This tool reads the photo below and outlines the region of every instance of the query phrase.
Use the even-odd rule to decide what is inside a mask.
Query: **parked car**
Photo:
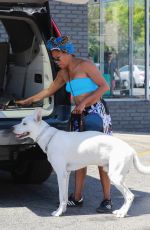
[[[133,65],[133,86],[136,87],[144,87],[144,81],[145,77],[144,66],[140,65]],[[129,69],[129,65],[125,65],[127,66],[124,66],[119,69],[120,75],[120,77],[122,84],[125,88],[129,88],[130,86],[130,82]]]
[[[8,37],[7,41],[0,42],[0,169],[10,171],[15,181],[23,183],[42,183],[51,173],[52,169],[47,159],[47,157],[37,145],[30,139],[26,139],[25,141],[17,140],[11,130],[12,126],[20,122],[23,117],[32,113],[36,107],[43,107],[43,118],[47,123],[60,129],[66,130],[67,128],[70,111],[70,98],[63,87],[53,98],[53,96],[31,106],[17,106],[14,100],[19,99],[26,98],[38,92],[49,85],[55,77],[57,72],[57,68],[53,62],[51,56],[47,51],[45,43],[52,36],[60,36],[60,32],[54,21],[50,16],[48,0],[0,0],[0,21],[4,28]]]

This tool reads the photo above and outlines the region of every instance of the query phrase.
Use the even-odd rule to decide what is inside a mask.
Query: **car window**
[[[129,71],[129,66],[128,65],[126,66],[122,67],[118,70],[121,72]],[[135,66],[132,67],[133,71],[135,71]],[[144,70],[142,68],[139,70]],[[141,67],[142,67],[142,66],[141,65]]]
[[[139,65],[137,66],[139,70],[144,71],[145,69],[145,67],[141,65]]]
[[[123,66],[125,67],[121,67],[119,70],[120,72],[129,71],[129,70],[128,66]]]

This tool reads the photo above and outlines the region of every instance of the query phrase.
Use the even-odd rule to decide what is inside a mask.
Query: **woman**
[[[96,130],[101,131],[108,134],[111,134],[111,121],[109,113],[106,111],[106,107],[103,100],[99,100],[105,92],[109,90],[109,87],[99,71],[93,63],[89,60],[85,60],[78,58],[74,57],[74,49],[73,45],[66,36],[61,36],[63,37],[53,38],[47,42],[47,48],[51,53],[54,60],[56,62],[60,69],[54,81],[48,88],[43,90],[37,94],[30,97],[24,100],[21,100],[16,103],[23,105],[29,105],[33,103],[41,100],[52,95],[63,86],[66,84],[66,90],[71,93],[75,101],[75,107],[72,113],[76,114],[80,114],[84,111],[85,126],[85,130]],[[81,206],[83,203],[83,199],[82,194],[84,185],[84,181],[86,173],[86,168],[82,168],[84,169],[77,170],[75,174],[75,189],[74,194],[71,194],[68,200],[68,206]],[[112,206],[110,196],[110,182],[108,177],[101,167],[99,167],[99,172],[101,180],[104,195],[103,200],[100,205],[97,209],[97,212],[103,213],[107,213],[112,211]]]

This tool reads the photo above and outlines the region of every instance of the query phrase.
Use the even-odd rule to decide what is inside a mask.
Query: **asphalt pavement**
[[[88,166],[88,172],[85,183],[84,198],[84,206],[81,208],[68,208],[66,213],[61,217],[53,217],[49,214],[56,209],[58,200],[58,189],[56,175],[53,173],[48,180],[41,185],[14,185],[12,179],[8,173],[0,172],[0,182],[1,186],[0,191],[0,229],[5,230],[50,230],[60,229],[67,230],[111,230],[150,230],[150,175],[144,175],[140,174],[132,167],[126,179],[126,183],[130,190],[134,193],[135,197],[133,204],[129,211],[127,218],[117,218],[112,214],[97,214],[95,210],[99,205],[102,198],[102,192],[99,180],[98,171],[96,166]],[[114,133],[115,136],[127,142],[133,147],[135,148],[143,164],[150,165],[150,134],[136,134]],[[123,203],[123,198],[119,191],[112,185],[111,194],[114,209],[118,209]],[[71,174],[69,191],[73,191],[74,177],[74,173]]]

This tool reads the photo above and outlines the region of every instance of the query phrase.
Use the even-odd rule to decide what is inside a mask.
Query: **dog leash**
[[[80,132],[84,130],[83,125],[83,113],[81,114],[75,114],[71,112],[70,122],[69,126],[71,127],[69,127],[70,131],[76,131],[76,125],[78,130],[79,128],[79,132]],[[69,79],[69,83],[71,91],[75,104],[76,106],[77,104],[76,99],[74,94],[70,81],[71,83],[70,75],[68,75]]]

